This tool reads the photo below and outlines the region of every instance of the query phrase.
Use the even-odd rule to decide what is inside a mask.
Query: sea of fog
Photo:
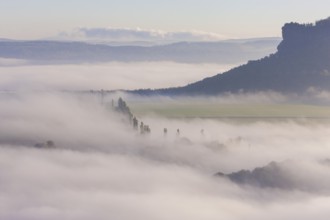
[[[45,92],[33,93],[21,93],[1,94],[0,125],[0,219],[105,219],[276,219],[328,219],[330,199],[330,166],[328,162],[330,155],[330,123],[299,123],[289,120],[272,123],[261,121],[240,124],[206,119],[171,119],[147,115],[138,119],[151,127],[151,134],[142,135],[132,127],[125,117],[107,106],[101,104],[98,97],[65,93]],[[279,164],[284,173],[280,176],[270,174],[278,185],[262,187],[255,185],[235,183],[225,177],[214,176],[219,172],[227,174],[245,169],[250,170],[259,167],[263,167],[273,161]],[[53,147],[36,147],[36,143],[45,143],[52,140]],[[281,187],[281,182],[294,181],[291,189]],[[169,130],[165,136],[163,131],[165,127]],[[180,128],[180,134],[175,133]]]
[[[229,220],[246,219],[257,220],[328,219],[330,215],[330,123],[322,120],[300,119],[304,122],[289,119],[276,121],[258,120],[248,123],[240,123],[217,119],[183,118],[167,118],[153,114],[145,114],[137,119],[151,127],[150,134],[141,135],[139,131],[133,129],[126,116],[113,109],[110,96],[102,103],[99,95],[73,92],[68,90],[107,89],[176,86],[223,71],[218,66],[193,65],[166,63],[126,64],[31,66],[13,65],[13,60],[10,65],[0,67],[0,89],[0,219],[49,220],[67,219],[88,220],[92,219],[105,220],[111,219],[126,220],[135,219],[154,220],[197,219],[213,220],[224,219]],[[200,98],[210,102],[216,99],[224,103],[259,103],[275,103],[290,102],[290,98],[274,93],[228,95],[224,97]],[[249,174],[257,168],[257,174],[249,176],[249,182],[234,182],[225,175],[244,170]],[[315,98],[329,101],[329,93],[314,91]],[[144,101],[141,97],[123,96],[129,106],[131,100]],[[151,102],[161,101],[162,97],[156,97]],[[181,97],[180,102],[193,99]],[[266,177],[271,184],[263,184]]]
[[[107,90],[128,89],[153,88],[159,88],[181,86],[194,82],[206,77],[212,76],[230,69],[235,65],[232,64],[223,64],[219,65],[215,64],[189,64],[169,62],[141,62],[123,63],[119,62],[101,63],[94,63],[58,65],[32,65],[24,64],[24,61],[0,58],[0,89],[21,90],[99,90],[103,89]]]

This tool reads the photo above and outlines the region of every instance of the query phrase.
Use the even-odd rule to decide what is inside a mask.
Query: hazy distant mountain
[[[291,23],[285,24],[282,30],[283,39],[277,48],[277,52],[259,60],[251,61],[246,64],[233,69],[227,72],[210,77],[183,87],[155,90],[143,90],[135,91],[135,93],[144,94],[192,95],[213,95],[226,92],[249,92],[266,91],[270,90],[282,92],[303,92],[311,88],[326,90],[330,90],[330,18],[319,21],[314,24],[305,24]]]
[[[263,38],[259,39],[253,39],[211,42],[183,42],[164,45],[140,46],[125,46],[121,45],[117,46],[100,44],[92,44],[81,42],[38,41],[0,41],[0,58],[21,59],[34,63],[45,64],[52,63],[69,63],[92,62],[105,62],[116,61],[127,62],[150,61],[168,61],[190,63],[216,63],[221,64],[240,63],[245,62],[250,59],[257,59],[276,50],[276,46],[280,42],[280,38]]]

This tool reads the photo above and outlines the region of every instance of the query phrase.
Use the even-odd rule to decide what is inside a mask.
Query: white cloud
[[[146,30],[138,28],[133,29],[129,28],[79,28],[70,32],[64,32],[60,33],[58,37],[62,39],[71,40],[85,40],[108,41],[122,41],[126,42],[131,41],[140,41],[163,42],[167,42],[190,41],[216,41],[223,40],[226,38],[220,34],[200,31],[188,31],[170,32],[158,30]]]

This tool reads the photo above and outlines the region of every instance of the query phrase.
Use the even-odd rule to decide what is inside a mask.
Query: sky
[[[316,0],[312,1],[300,0],[205,0],[169,0],[165,1],[145,0],[123,0],[119,1],[111,0],[58,0],[54,1],[46,0],[0,0],[0,38],[21,39],[37,39],[53,37],[62,32],[68,32],[74,29],[81,28],[140,28],[146,30],[158,30],[170,32],[187,31],[198,31],[214,33],[221,35],[225,38],[239,38],[256,37],[281,36],[281,28],[285,22],[293,22],[308,23],[329,17],[330,0]]]

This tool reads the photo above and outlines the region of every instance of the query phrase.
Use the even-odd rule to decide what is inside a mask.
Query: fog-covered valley
[[[115,1],[82,1],[0,0],[0,220],[297,220],[328,220],[330,215],[330,21],[329,13],[330,1],[321,0],[307,1],[270,0],[266,1],[226,0],[193,1],[183,0],[167,1],[133,0]]]
[[[215,219],[312,219],[327,219],[329,212],[330,179],[329,170],[330,147],[329,143],[330,125],[327,121],[315,121],[311,119],[267,121],[261,120],[245,123],[234,122],[218,119],[193,119],[167,118],[156,115],[144,115],[137,118],[150,126],[151,130],[150,134],[142,134],[133,128],[127,117],[116,110],[118,96],[106,96],[102,105],[100,95],[59,92],[39,92],[30,92],[2,93],[0,115],[2,119],[0,126],[0,183],[1,187],[0,219],[7,219]],[[237,96],[236,101],[245,99]],[[274,101],[273,97],[266,101]],[[112,98],[115,102],[112,108]]]
[[[103,89],[107,90],[128,89],[153,88],[161,88],[169,86],[181,86],[195,81],[227,70],[234,66],[227,64],[222,65],[218,64],[188,64],[168,62],[134,62],[130,63],[120,62],[98,63],[92,64],[87,63],[78,65],[77,64],[59,65],[21,65],[23,61],[8,59],[0,59],[0,86],[1,90],[53,90],[67,90],[71,91],[84,90],[99,90]]]
[[[183,86],[228,70],[242,63],[230,64],[155,62],[117,62],[33,65],[25,60],[0,58],[0,219],[25,219],[29,220],[60,219],[146,219],[229,219],[327,219],[330,213],[327,205],[330,201],[330,144],[329,140],[330,128],[329,113],[330,93],[316,87],[311,87],[303,94],[266,91],[227,93],[211,96],[139,96],[131,94],[109,92],[120,89],[129,90],[144,88],[152,89]],[[121,96],[125,102],[125,109],[118,101]]]

